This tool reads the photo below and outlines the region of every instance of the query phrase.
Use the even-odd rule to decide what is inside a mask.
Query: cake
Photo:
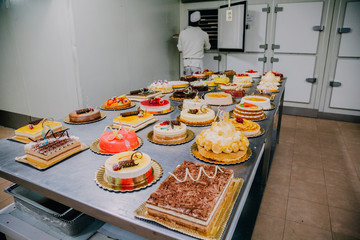
[[[244,74],[239,74],[235,75],[233,79],[233,83],[234,83],[240,86],[245,87],[251,87],[252,85],[252,77],[248,74],[246,74],[242,73]]]
[[[229,83],[230,81],[229,77],[225,76],[227,75],[223,75],[217,76],[219,75],[213,75],[212,78],[215,82],[216,83]]]
[[[154,98],[156,99],[152,99],[140,102],[140,109],[148,113],[155,114],[165,113],[170,112],[171,108],[170,101],[159,98]]]
[[[194,90],[199,91],[208,91],[208,89],[209,89],[207,84],[203,81],[193,81],[195,82],[191,82],[190,85]]]
[[[230,199],[227,195],[229,191],[233,178],[233,171],[216,165],[200,164],[194,163],[190,161],[185,161],[180,165],[178,165],[174,171],[160,185],[150,196],[147,200],[145,205],[147,213],[152,216],[163,219],[169,222],[173,222],[179,225],[192,229],[205,235],[212,234],[218,232],[220,225],[217,220],[221,217],[221,211],[229,203]]]
[[[187,109],[199,109],[203,106],[205,105],[205,106],[207,105],[205,101],[206,100],[201,99],[197,96],[196,95],[194,99],[185,99],[183,102],[182,108]]]
[[[250,75],[250,76],[255,78],[260,77],[260,76],[259,72],[251,69],[250,70],[243,72],[245,73],[249,75]]]
[[[205,78],[205,73],[202,71],[196,71],[198,72],[194,72],[193,75],[194,77],[199,78]]]
[[[192,103],[191,101],[187,102],[184,108],[183,104],[183,109],[180,114],[180,121],[186,124],[193,125],[207,125],[213,122],[215,118],[215,112],[207,106],[207,104],[201,99],[195,98]]]
[[[143,89],[133,90],[129,92],[131,93],[126,96],[132,101],[139,101],[148,100],[152,98],[155,98],[161,95],[162,93],[159,91],[153,91],[147,88],[141,88]]]
[[[45,139],[34,142],[31,142],[25,145],[24,148],[26,155],[27,161],[35,163],[39,163],[43,165],[47,165],[61,160],[80,151],[81,151],[81,144],[79,138],[74,136],[70,136],[67,134],[65,134],[60,137],[45,138]]]
[[[205,76],[209,76],[213,74],[213,71],[212,70],[204,69],[203,73],[204,71]]]
[[[173,88],[181,88],[185,87],[189,85],[189,82],[185,81],[170,81],[169,83],[171,84]]]
[[[149,87],[150,90],[156,92],[154,91],[158,91],[164,93],[169,93],[173,91],[172,85],[166,80],[162,81],[163,80],[156,80],[158,81],[154,81]]]
[[[123,126],[125,129],[129,130],[136,131],[153,122],[157,121],[158,120],[154,118],[153,114],[148,113],[141,110],[135,110],[137,111],[124,112],[120,114],[121,115],[113,119],[113,124],[118,127]]]
[[[207,93],[204,98],[207,104],[214,105],[229,105],[233,103],[233,101],[232,97],[229,93],[221,92],[216,92],[214,93]]]
[[[186,125],[176,120],[174,121],[167,121],[169,120],[156,124],[153,128],[153,141],[160,143],[169,144],[173,144],[178,143],[185,140],[186,139],[186,135],[187,129]]]
[[[266,97],[260,96],[246,96],[241,99],[241,103],[245,103],[244,102],[253,104],[257,105],[261,107],[265,110],[266,110],[271,108],[270,99]]]
[[[109,99],[104,103],[104,108],[107,109],[120,109],[127,108],[131,106],[131,100],[126,97],[124,96],[126,95],[121,95],[123,96],[116,96]]]
[[[271,101],[272,95],[273,94],[269,91],[260,91],[256,90],[252,95],[257,96],[261,96],[269,98]]]
[[[240,87],[239,87],[235,89],[233,89],[225,90],[225,93],[227,93],[231,95],[233,97],[244,97],[245,95],[245,90]]]
[[[228,113],[225,113],[223,119],[218,122],[214,122],[211,127],[211,128],[204,130],[196,137],[196,141],[199,154],[205,158],[225,163],[237,160],[242,158],[246,154],[249,143],[248,139],[239,131],[236,130],[234,126],[230,121],[228,117]]]
[[[260,125],[250,120],[245,119],[241,118],[234,118],[230,120],[235,127],[236,130],[241,132],[247,137],[256,136],[260,131]]]
[[[172,96],[172,99],[177,100],[192,99],[196,96],[197,92],[192,89],[192,87],[187,87],[187,88],[175,91]]]
[[[261,120],[265,118],[264,112],[262,107],[253,104],[247,103],[241,103],[236,105],[233,112],[234,118],[241,118],[251,120]]]
[[[118,153],[135,149],[139,146],[139,142],[136,133],[132,131],[127,131],[126,129],[122,128],[118,129],[114,129],[107,125],[100,137],[100,139],[99,146],[102,151],[103,152],[111,154],[116,153]],[[111,131],[106,131],[109,129]]]
[[[101,118],[101,114],[99,109],[88,108],[84,108],[84,109],[77,110],[72,112],[69,114],[69,118],[70,122],[78,123],[85,122],[93,121]]]
[[[233,70],[225,70],[224,73],[225,75],[231,78],[232,77],[237,73]]]
[[[151,165],[151,160],[150,156],[144,153],[131,151],[126,151],[128,152],[119,153],[112,156],[106,160],[104,166],[105,170],[104,175],[104,179],[108,184],[120,189],[132,190],[135,187],[143,185],[152,182],[154,178],[153,175],[153,171]]]
[[[15,138],[21,140],[28,141],[32,140],[33,141],[41,140],[43,132],[45,126],[47,126],[46,131],[52,130],[50,131],[55,132],[62,131],[63,127],[61,122],[52,121],[45,118],[44,118],[33,121],[30,121],[28,125],[22,127],[16,130],[15,131]]]
[[[279,86],[278,88],[277,83],[267,82],[260,82],[257,87],[256,89],[259,91],[278,92],[277,91],[279,90]]]
[[[216,86],[215,81],[213,79],[209,79],[202,82],[206,83],[209,87],[212,86]]]
[[[194,81],[197,81],[198,80],[197,77],[196,77],[192,75],[185,75],[179,79],[182,81],[190,82]]]
[[[233,83],[223,83],[219,85],[219,88],[222,90],[236,89],[238,86],[237,84]]]
[[[265,73],[261,79],[262,82],[267,82],[280,84],[279,83],[281,79],[280,78],[280,76],[277,76],[272,72],[267,72],[266,75]]]

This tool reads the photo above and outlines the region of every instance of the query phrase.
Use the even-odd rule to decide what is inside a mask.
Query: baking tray
[[[45,197],[42,195],[25,188],[16,184],[14,184],[3,190],[7,193],[11,194],[14,198],[14,202],[17,209],[23,212],[30,214],[37,219],[55,227],[64,233],[71,236],[75,235],[81,232],[81,231],[95,220],[94,218],[87,215],[67,206]]]

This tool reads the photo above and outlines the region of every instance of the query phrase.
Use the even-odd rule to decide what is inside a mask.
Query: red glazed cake
[[[170,101],[159,98],[154,98],[156,99],[145,100],[147,101],[142,101],[140,104],[140,109],[152,114],[163,113],[169,112],[171,107],[170,105]]]
[[[100,138],[99,146],[103,152],[110,153],[118,153],[135,149],[139,146],[139,142],[136,133],[132,131],[128,131],[124,129],[120,128],[121,129],[114,129],[109,126],[107,126],[104,131]],[[107,129],[110,129],[111,131],[106,132]]]

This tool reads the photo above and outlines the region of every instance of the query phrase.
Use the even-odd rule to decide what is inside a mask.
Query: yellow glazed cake
[[[237,130],[241,132],[247,137],[255,136],[255,135],[259,134],[260,130],[260,125],[250,120],[239,118],[234,119],[234,118],[230,120],[233,125],[235,126],[236,130]]]
[[[145,126],[152,122],[157,121],[156,120],[152,114],[142,111],[138,110],[136,111],[124,112],[120,114],[121,115],[113,119],[113,124],[116,126],[124,126],[126,129],[136,131],[136,130]]]
[[[16,130],[15,131],[15,136],[17,139],[24,140],[28,140],[30,139],[34,141],[40,140],[42,137],[42,133],[45,126],[47,126],[47,132],[50,128],[54,133],[63,129],[62,123],[54,121],[48,120],[44,118],[39,120],[30,122],[29,125],[24,126]]]
[[[225,75],[218,76],[216,75],[212,77],[214,79],[215,83],[229,83],[230,81],[229,77],[228,77]]]

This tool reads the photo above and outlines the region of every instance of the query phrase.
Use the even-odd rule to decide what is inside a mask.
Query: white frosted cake
[[[177,143],[184,140],[186,137],[186,133],[187,129],[186,125],[178,121],[165,121],[155,125],[153,128],[153,140],[160,143],[166,143],[170,144]]]
[[[238,74],[233,77],[233,83],[235,83],[240,86],[245,87],[250,87],[252,84],[252,77],[248,74]]]
[[[252,70],[245,71],[244,73],[248,74],[252,77],[260,77],[260,76],[259,72],[251,69]]]
[[[257,87],[257,90],[261,91],[276,92],[279,90],[278,83],[274,82],[275,83],[269,82],[260,82]]]
[[[245,103],[243,102],[249,103],[262,107],[264,110],[269,109],[271,108],[270,99],[266,97],[258,96],[246,96],[241,99],[241,103]]]
[[[214,93],[207,93],[204,98],[207,104],[214,105],[229,105],[233,103],[232,95],[224,92],[216,92]]]

